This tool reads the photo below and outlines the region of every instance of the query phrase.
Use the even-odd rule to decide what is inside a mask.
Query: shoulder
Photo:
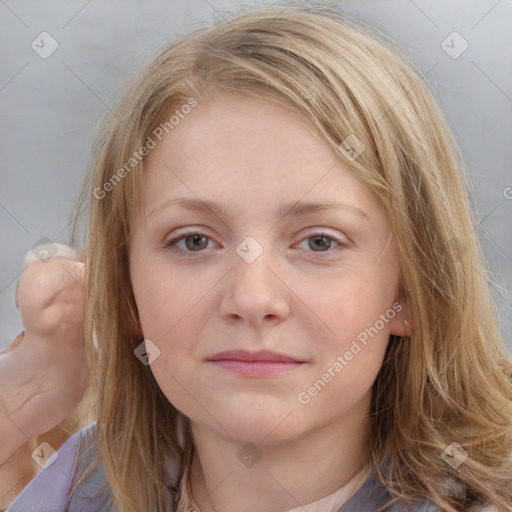
[[[340,512],[373,512],[387,506],[391,499],[391,495],[388,489],[379,479],[376,472],[373,472],[358,491],[337,511]],[[425,501],[418,504],[411,510],[410,506],[398,501],[385,509],[389,512],[440,512],[440,509],[436,507],[429,501]]]
[[[79,432],[80,436],[77,442],[77,451],[68,501],[69,505],[65,512],[111,512],[111,507],[112,493],[104,472],[101,462],[81,481],[79,486],[75,488],[78,481],[93,462],[98,452],[97,443],[97,423],[92,423]]]
[[[352,498],[343,506],[337,512],[374,512],[386,506],[390,502],[391,494],[385,485],[379,479],[376,472],[374,472]],[[388,512],[442,512],[442,509],[429,500],[425,499],[414,506],[409,505],[402,501],[396,502],[385,510]],[[498,512],[498,510],[491,506],[475,505],[466,512]]]
[[[43,443],[38,447],[44,464],[43,468],[14,501],[6,511],[11,512],[108,512],[106,504],[111,494],[103,491],[98,492],[105,479],[101,465],[84,481],[72,496],[70,494],[74,485],[85,470],[95,454],[97,445],[96,423],[92,423],[73,435],[55,452],[48,443]]]

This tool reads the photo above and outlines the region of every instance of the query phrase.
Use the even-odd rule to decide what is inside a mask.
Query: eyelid
[[[328,232],[328,230],[320,228],[306,228],[306,232],[302,231],[301,238],[293,247],[314,236],[324,236],[336,242],[338,246],[331,250],[323,251],[305,251],[315,254],[331,254],[337,252],[338,249],[351,245],[351,241],[344,235],[334,235]],[[212,237],[201,231],[203,228],[190,229],[188,228],[178,228],[173,234],[165,239],[164,246],[185,256],[192,256],[205,252],[205,249],[198,251],[187,251],[175,248],[177,243],[188,236],[197,235],[204,236],[209,240],[214,241]]]
[[[314,227],[312,228],[306,228],[307,232],[301,231],[302,235],[301,242],[305,238],[313,237],[311,236],[315,235],[320,236],[325,236],[330,238],[336,241],[341,245],[347,245],[351,244],[351,240],[347,236],[343,234],[332,234],[326,229],[318,227]]]
[[[197,228],[179,228],[172,232],[173,234],[166,237],[165,243],[176,240],[180,237],[190,236],[197,234],[210,237],[201,231],[206,228],[200,227]]]
[[[180,241],[188,236],[197,235],[204,236],[209,240],[213,241],[213,238],[205,233],[202,232],[203,228],[190,229],[186,228],[179,228],[174,232],[172,236],[167,236],[164,242],[164,247],[169,248],[176,251],[186,255],[187,256],[191,256],[196,253],[193,251],[185,251],[180,249],[176,249],[175,245]],[[197,251],[197,255],[205,251],[203,250],[201,251]]]

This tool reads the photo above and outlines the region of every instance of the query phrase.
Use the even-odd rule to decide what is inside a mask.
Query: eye
[[[184,253],[188,256],[195,252],[201,252],[201,250],[207,248],[208,244],[209,237],[206,236],[200,233],[191,233],[179,236],[178,236],[166,241],[165,246]],[[183,242],[182,246],[177,245],[182,242]]]
[[[169,248],[174,251],[183,253],[186,256],[193,256],[193,253],[198,253],[208,248],[208,243],[211,239],[209,237],[198,232],[192,232],[187,234],[181,234],[172,238],[165,242],[165,247]],[[334,252],[332,243],[337,244],[334,248],[335,250],[340,246],[347,246],[347,242],[333,237],[327,234],[319,232],[305,238],[301,243],[307,242],[307,245],[311,252]]]
[[[335,252],[328,250],[332,248],[332,244],[333,242],[338,245],[334,247],[335,249],[339,246],[347,245],[343,241],[336,239],[331,236],[324,233],[315,233],[303,240],[301,243],[307,242],[307,247],[313,251],[311,252]]]

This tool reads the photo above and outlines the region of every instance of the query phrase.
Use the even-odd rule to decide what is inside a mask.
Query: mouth
[[[254,352],[243,350],[233,350],[219,353],[208,358],[207,361],[212,363],[219,368],[238,375],[250,377],[262,377],[280,374],[292,371],[303,366],[306,362],[302,360],[282,354],[266,350]]]

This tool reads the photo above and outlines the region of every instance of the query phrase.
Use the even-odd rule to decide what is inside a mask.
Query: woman
[[[459,151],[432,96],[391,43],[372,29],[346,21],[331,8],[253,11],[170,44],[131,85],[101,133],[91,183],[84,191],[91,205],[88,246],[88,303],[86,323],[90,367],[100,392],[97,421],[67,443],[45,477],[37,477],[9,510],[21,510],[38,495],[39,505],[70,510],[199,510],[279,511],[288,510],[471,510],[486,504],[511,511],[511,365],[496,325],[467,196],[467,179]],[[46,483],[60,477],[59,504],[42,501]],[[98,353],[92,347],[94,329],[99,341]]]

